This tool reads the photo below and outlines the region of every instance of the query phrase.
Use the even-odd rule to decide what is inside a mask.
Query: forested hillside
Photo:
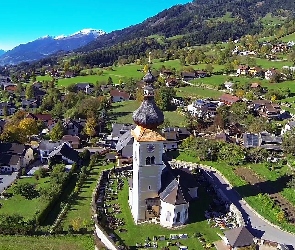
[[[119,31],[115,31],[111,33],[101,37],[95,41],[84,47],[81,51],[87,51],[116,44],[117,43],[134,39],[141,37],[146,37],[157,34],[167,38],[178,35],[187,35],[186,38],[187,41],[201,44],[225,40],[229,38],[238,38],[246,34],[253,34],[261,32],[264,27],[260,20],[270,13],[272,17],[278,17],[282,19],[294,16],[295,2],[288,0],[267,0],[263,1],[257,0],[194,0],[193,2],[185,5],[177,5],[160,13],[155,16],[148,19],[142,23]]]

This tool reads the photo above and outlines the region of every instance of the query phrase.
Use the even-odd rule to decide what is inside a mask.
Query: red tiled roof
[[[39,120],[43,121],[47,121],[52,120],[52,118],[51,114],[34,114],[30,113],[26,116],[28,117]]]
[[[14,91],[12,92],[16,91],[17,87],[18,86],[12,85],[10,85],[6,87],[5,90],[8,91]]]
[[[239,97],[228,94],[223,94],[220,98],[221,102],[222,101],[233,103],[239,101],[240,99]]]

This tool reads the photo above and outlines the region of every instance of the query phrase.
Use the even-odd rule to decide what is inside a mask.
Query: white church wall
[[[172,227],[174,222],[174,210],[175,206],[171,204],[161,201],[161,209],[160,220],[160,224],[165,227]]]

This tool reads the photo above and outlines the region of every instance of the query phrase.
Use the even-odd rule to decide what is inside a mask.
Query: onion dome
[[[144,76],[143,80],[147,83],[146,84],[144,88],[144,99],[141,105],[133,114],[133,121],[138,125],[145,128],[155,128],[160,125],[164,122],[164,115],[160,108],[156,105],[154,98],[154,90],[152,84],[153,83],[155,79],[149,70],[149,72]]]

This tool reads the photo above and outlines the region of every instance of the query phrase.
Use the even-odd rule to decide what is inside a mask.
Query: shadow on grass
[[[269,195],[278,193],[282,191],[284,189],[291,178],[292,177],[286,175],[281,177],[274,181],[270,180],[265,181],[257,183],[253,185],[249,183],[245,185],[237,187],[234,187],[234,190],[238,192],[243,198],[257,195],[260,193],[265,194],[269,194]]]

